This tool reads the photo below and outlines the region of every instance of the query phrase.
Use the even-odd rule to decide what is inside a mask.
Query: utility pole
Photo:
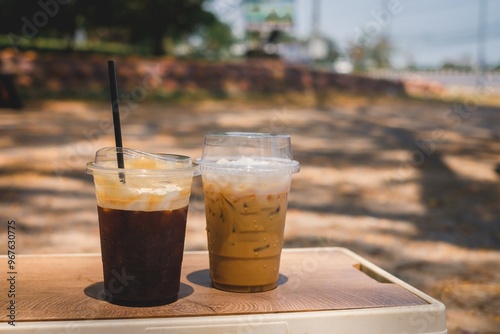
[[[328,52],[327,46],[321,36],[320,31],[320,20],[321,10],[320,8],[321,4],[321,0],[312,0],[312,15],[311,30],[309,46],[309,54],[312,59],[313,63],[318,59],[324,58]]]
[[[311,36],[313,37],[317,37],[319,36],[320,26],[320,0],[313,0],[312,5],[312,15]]]
[[[478,23],[477,46],[477,65],[480,71],[484,71],[486,64],[486,49],[485,40],[487,29],[487,0],[479,0],[478,2],[479,8]]]
[[[390,5],[388,0],[382,0],[382,7],[383,11],[389,15],[386,25],[382,27],[379,43],[378,50],[380,54],[380,64],[383,68],[387,67],[391,68],[391,60],[390,60],[392,48],[391,42],[390,35],[391,26],[393,17],[392,14],[388,14],[388,9]]]
[[[477,68],[478,74],[476,78],[476,88],[481,93],[483,92],[484,86],[486,79],[486,42],[485,44],[487,29],[487,0],[478,0],[478,20],[477,43]]]

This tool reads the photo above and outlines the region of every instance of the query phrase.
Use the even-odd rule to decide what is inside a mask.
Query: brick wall
[[[128,90],[136,88],[157,89],[169,92],[181,90],[194,91],[200,90],[229,95],[242,94],[249,92],[270,93],[285,93],[336,90],[350,93],[371,95],[376,94],[405,95],[405,88],[402,82],[351,75],[314,71],[304,66],[290,65],[278,60],[261,60],[255,59],[233,63],[217,63],[200,61],[177,60],[169,58],[144,58],[132,56],[128,57],[113,57],[116,61],[119,89]],[[67,54],[36,53],[31,51],[16,53],[9,50],[0,51],[0,72],[16,74],[16,81],[19,88],[27,91],[76,92],[89,91],[102,92],[108,88],[107,65],[108,56],[102,55],[90,55],[77,53]]]

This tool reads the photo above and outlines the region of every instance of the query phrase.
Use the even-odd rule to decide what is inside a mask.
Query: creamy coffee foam
[[[260,175],[223,174],[215,173],[204,173],[202,176],[204,185],[211,188],[215,191],[229,193],[236,193],[242,196],[254,194],[259,195],[282,193],[289,191],[291,176],[289,175],[278,176]]]
[[[164,161],[157,159],[139,158],[141,159],[126,160],[124,172],[125,178],[125,184],[121,182],[118,174],[112,173],[94,174],[97,202],[100,207],[114,209],[134,211],[150,211],[173,210],[188,206],[191,187],[192,177],[192,172],[169,174],[157,173],[161,170],[172,169],[171,162]],[[113,162],[105,162],[102,167],[114,167]],[[127,170],[134,169],[135,173],[127,173]],[[136,170],[144,170],[144,173],[137,173]]]
[[[242,196],[254,194],[261,195],[281,193],[285,193],[289,191],[292,173],[286,171],[278,172],[270,172],[275,165],[280,166],[279,162],[267,160],[258,160],[248,157],[241,157],[235,160],[221,159],[217,160],[214,165],[202,170],[202,176],[204,185],[216,191],[228,193],[236,193]],[[262,171],[259,167],[270,168],[266,171]],[[246,169],[241,167],[257,167],[254,169]],[[220,168],[215,167],[220,165]]]
[[[216,163],[219,165],[226,165],[245,166],[264,166],[271,165],[273,161],[265,160],[256,160],[252,158],[248,157],[242,157],[235,160],[229,160],[225,158],[219,159]]]

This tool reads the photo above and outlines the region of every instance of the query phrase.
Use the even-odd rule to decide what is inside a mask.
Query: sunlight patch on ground
[[[498,181],[499,177],[494,171],[494,167],[492,161],[487,161],[474,159],[470,159],[460,156],[447,155],[442,158],[446,163],[455,173],[464,178],[480,181],[489,181],[493,182]]]

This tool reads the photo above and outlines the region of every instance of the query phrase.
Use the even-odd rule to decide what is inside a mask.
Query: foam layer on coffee
[[[274,163],[272,161],[266,160],[256,160],[252,158],[248,157],[242,157],[235,160],[229,160],[225,158],[220,159],[216,162],[218,166],[219,165],[223,165],[242,166],[266,166],[271,165]]]
[[[202,171],[203,183],[206,190],[206,186],[213,191],[229,193],[236,193],[243,196],[252,194],[259,195],[285,193],[289,191],[291,176],[289,172],[276,173],[262,172],[258,167],[270,167],[280,164],[276,162],[267,160],[257,160],[247,157],[242,157],[235,160],[219,159],[216,163],[220,168],[211,167]],[[248,169],[230,168],[233,167],[257,167],[255,169]]]
[[[134,211],[150,211],[173,210],[188,206],[191,187],[192,177],[192,172],[188,171],[184,173],[158,173],[157,170],[172,169],[171,163],[166,161],[142,158],[140,159],[126,160],[124,172],[125,178],[125,184],[121,182],[118,173],[94,173],[94,179],[97,199],[97,203],[100,207],[114,209]],[[144,173],[127,173],[127,169],[144,170]],[[102,167],[114,167],[113,162],[105,162]],[[148,171],[154,172],[148,175]]]

